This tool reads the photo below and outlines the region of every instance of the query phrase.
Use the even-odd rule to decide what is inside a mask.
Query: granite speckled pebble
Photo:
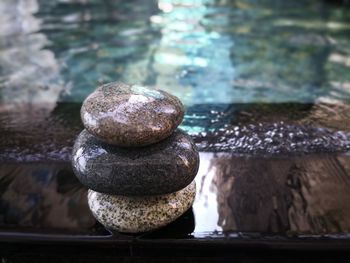
[[[87,130],[101,140],[114,145],[126,147],[137,147],[149,145],[160,141],[168,137],[177,127],[182,121],[184,114],[184,107],[178,98],[164,91],[152,89],[135,85],[132,86],[117,82],[114,82],[100,86],[96,91],[89,95],[83,103],[81,110],[81,117],[84,125]]]
[[[108,229],[115,230],[119,232],[132,233],[144,232],[160,228],[170,223],[175,220],[188,210],[192,206],[195,196],[196,188],[194,180],[192,183],[185,188],[177,192],[169,194],[163,195],[143,197],[130,197],[102,194],[89,189],[88,196],[88,201],[90,209],[97,220]]]
[[[178,128],[170,137],[158,143],[146,147],[138,148],[123,148],[107,144],[98,140],[84,129],[76,140],[73,148],[72,163],[75,174],[82,183],[89,188],[96,191],[110,194],[131,196],[136,195],[151,195],[171,193],[179,190],[190,184],[195,177],[197,173],[199,165],[199,155],[191,137]]]

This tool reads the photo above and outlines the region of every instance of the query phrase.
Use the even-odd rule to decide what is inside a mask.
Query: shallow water
[[[72,144],[82,127],[78,113],[83,99],[100,84],[116,80],[164,89],[178,96],[185,104],[187,111],[181,127],[193,136],[201,152],[201,168],[197,177],[199,190],[192,214],[185,216],[192,225],[185,228],[188,234],[200,237],[220,232],[292,235],[347,235],[350,230],[348,201],[350,132],[350,6],[327,1],[216,1],[212,0],[180,1],[161,0],[157,1],[32,0],[24,1],[2,0],[0,4],[0,82],[0,183],[2,190],[0,208],[0,223],[2,230],[10,227],[60,229],[71,229],[85,233],[91,231],[96,223],[87,209],[84,199],[85,191],[73,178],[69,164]],[[57,215],[63,213],[64,221],[56,221]],[[79,219],[75,211],[86,216]]]

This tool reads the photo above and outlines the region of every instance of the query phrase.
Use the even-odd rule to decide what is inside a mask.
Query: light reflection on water
[[[26,10],[27,14],[21,18],[23,24],[30,26],[35,25],[31,31],[25,33],[40,35],[47,38],[49,42],[42,41],[46,52],[51,52],[60,68],[60,76],[64,81],[60,84],[62,93],[59,100],[80,102],[101,82],[117,80],[163,88],[177,95],[189,106],[198,104],[243,103],[251,103],[262,102],[266,103],[289,102],[311,103],[319,101],[349,100],[348,60],[349,42],[347,38],[349,27],[347,20],[347,7],[330,5],[323,1],[304,1],[295,3],[268,1],[261,3],[253,1],[240,1],[236,2],[207,0],[197,1],[146,1],[141,4],[137,2],[100,1],[39,1],[32,0]],[[5,33],[10,31],[11,23],[5,23],[2,27]],[[16,2],[8,3],[2,6],[16,6]],[[9,44],[5,44],[1,49],[6,50]],[[47,57],[39,60],[45,63]],[[16,49],[24,49],[20,45]],[[18,30],[11,29],[18,34]],[[45,84],[52,84],[52,80]]]
[[[222,229],[221,225],[219,225],[219,219],[217,198],[216,194],[218,190],[213,183],[215,179],[216,172],[216,168],[211,165],[212,154],[202,153],[200,156],[200,167],[198,173],[196,177],[196,182],[197,188],[196,199],[193,205],[193,209],[195,214],[195,228],[194,232],[198,233],[212,231],[221,231]]]
[[[349,51],[347,6],[330,5],[325,2],[305,1],[298,3],[267,1],[260,3],[253,1],[240,1],[236,2],[207,0],[195,1],[146,1],[141,4],[137,2],[100,1],[40,1],[32,0],[24,4],[5,0],[0,7],[9,14],[1,25],[1,32],[7,36],[0,38],[0,61],[3,69],[0,74],[1,99],[4,103],[23,102],[47,104],[47,117],[57,102],[80,102],[100,83],[116,80],[162,88],[178,96],[191,111],[207,107],[197,116],[206,120],[200,124],[195,115],[187,114],[182,128],[191,133],[208,131],[208,127],[223,128],[226,123],[217,120],[221,117],[208,113],[218,107],[230,108],[230,123],[239,116],[243,104],[247,105],[244,110],[254,119],[258,114],[269,117],[284,109],[272,105],[279,103],[315,104],[309,114],[308,125],[334,128],[338,130],[350,130],[347,118],[349,95]],[[299,114],[299,109],[284,110],[275,121],[283,120],[288,123],[294,116]],[[335,125],[331,124],[332,120],[328,118],[329,114],[341,120]],[[248,105],[259,105],[256,110]]]
[[[1,73],[1,78],[8,81],[2,82],[4,102],[19,97],[28,102],[43,98],[53,102],[58,99],[62,102],[68,101],[81,102],[99,83],[117,80],[163,88],[180,97],[187,106],[202,104],[269,103],[294,102],[301,103],[327,102],[336,103],[349,100],[348,55],[349,49],[347,13],[347,7],[332,6],[323,1],[304,1],[297,3],[267,1],[260,3],[253,1],[240,1],[236,2],[207,0],[195,1],[146,1],[141,4],[137,2],[100,1],[41,1],[31,0],[25,4],[12,1],[4,1],[0,7],[9,14],[0,28],[8,41],[2,41],[0,59],[4,62],[10,51],[26,54],[20,63],[24,68],[20,71],[14,60],[6,65],[6,70]],[[25,46],[19,44],[18,38],[23,39]],[[18,22],[14,23],[13,17],[19,17]],[[17,91],[19,86],[23,87],[21,93]],[[28,96],[23,95],[24,90],[28,90]],[[21,71],[26,77],[17,75]],[[39,38],[34,42],[29,38]]]
[[[349,203],[344,201],[350,198],[349,184],[350,180],[349,174],[350,170],[349,158],[342,156],[312,156],[305,158],[270,158],[242,157],[225,154],[201,153],[201,167],[196,179],[198,187],[196,200],[193,206],[196,225],[195,232],[221,231],[228,232],[251,232],[268,234],[297,235],[303,234],[317,235],[346,233],[350,231],[349,213],[350,209]]]
[[[159,0],[158,6],[162,12],[150,18],[153,27],[161,32],[161,37],[158,46],[153,54],[154,57],[152,67],[156,74],[155,86],[162,87],[172,93],[180,97],[186,105],[191,105],[201,103],[232,103],[234,98],[233,94],[232,83],[234,76],[234,69],[230,57],[230,50],[234,43],[228,34],[221,34],[213,30],[209,30],[205,25],[205,21],[207,16],[216,11],[217,7],[210,7],[216,2],[207,0],[199,1],[165,1]],[[229,22],[226,14],[222,14],[219,18],[223,27],[228,26]],[[221,87],[219,93],[215,87]]]
[[[53,109],[63,88],[60,73],[60,67],[53,52],[44,48],[49,42],[46,35],[36,32],[40,30],[42,21],[33,14],[39,11],[39,5],[36,0],[24,1],[15,1],[5,0],[0,2],[0,12],[5,15],[1,16],[0,25],[0,102],[7,103],[35,103],[46,104],[48,112]]]

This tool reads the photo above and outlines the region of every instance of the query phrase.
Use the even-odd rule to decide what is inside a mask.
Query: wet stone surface
[[[145,87],[133,85],[132,86],[116,82],[112,82],[101,86],[84,101],[81,111],[81,116],[83,123],[87,130],[100,139],[110,144],[126,147],[136,147],[149,145],[160,141],[168,137],[177,127],[182,121],[184,114],[184,108],[179,99],[164,91],[151,89]]]
[[[166,225],[175,220],[188,210],[194,201],[196,190],[196,185],[194,181],[192,183],[182,190],[170,194],[144,197],[132,197],[104,194],[89,190],[88,197],[89,206],[96,219],[107,228],[121,232],[131,233],[144,232],[156,229]]]
[[[199,155],[191,137],[180,130],[176,130],[170,137],[156,144],[140,148],[123,148],[107,144],[102,142],[97,139],[85,129],[78,137],[74,146],[72,160],[74,171],[80,181],[89,188],[102,193],[131,196],[140,195],[152,195],[169,193],[180,190],[188,185],[195,178],[199,165]]]

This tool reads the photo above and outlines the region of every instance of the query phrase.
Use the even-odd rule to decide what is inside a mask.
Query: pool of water
[[[83,99],[100,84],[116,80],[164,89],[178,96],[187,107],[187,113],[181,127],[191,134],[201,137],[211,136],[213,132],[220,133],[221,140],[211,140],[210,149],[228,149],[239,152],[264,152],[271,153],[320,151],[348,151],[349,125],[350,74],[349,6],[333,4],[326,1],[300,1],[293,3],[282,1],[220,1],[208,0],[186,1],[89,1],[13,1],[7,0],[2,2],[0,8],[6,13],[0,24],[0,70],[1,131],[12,134],[16,130],[21,138],[25,132],[23,125],[30,129],[34,123],[57,129],[58,121],[64,122],[71,118],[72,105],[76,104],[74,110],[78,110]],[[293,137],[286,145],[275,147],[267,145],[273,136],[267,133],[271,124],[282,126],[283,134],[277,130],[273,135],[287,140]],[[248,126],[248,131],[239,132],[244,137],[241,142],[227,140],[220,130],[230,130],[232,134],[237,134],[236,127]],[[43,119],[51,124],[38,124]],[[57,117],[56,111],[67,113]],[[312,146],[303,148],[303,143]]]
[[[87,209],[84,190],[73,180],[69,160],[74,139],[82,128],[79,113],[82,100],[100,84],[117,80],[132,84],[140,84],[163,89],[178,96],[186,106],[186,115],[181,127],[192,135],[201,152],[201,168],[197,177],[199,188],[191,216],[193,227],[188,233],[200,237],[216,233],[239,232],[289,235],[348,235],[350,229],[349,208],[345,200],[349,200],[350,98],[350,6],[337,1],[213,0],[104,1],[94,0],[1,0],[0,5],[0,85],[0,185],[3,189],[0,204],[0,224],[4,230],[10,227],[68,229],[84,233],[93,229],[96,223]],[[63,211],[65,215],[62,223],[54,218]],[[77,210],[86,217],[78,219]]]

